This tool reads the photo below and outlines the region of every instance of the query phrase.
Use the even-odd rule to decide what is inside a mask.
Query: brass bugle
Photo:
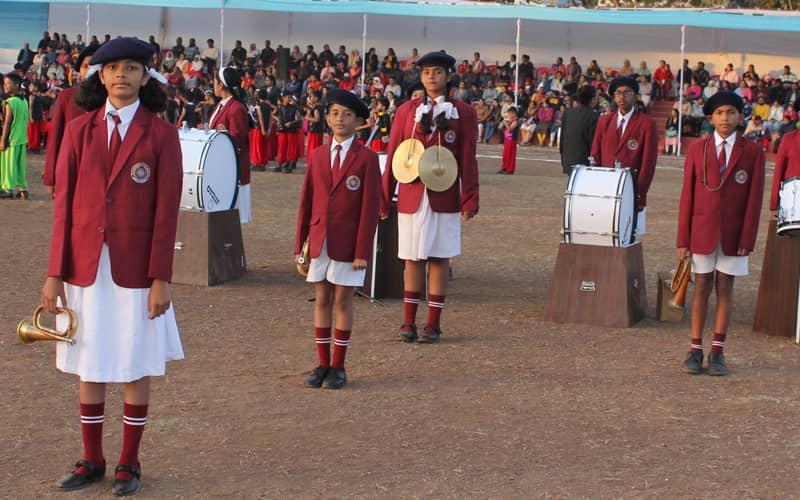
[[[307,276],[310,264],[309,253],[309,241],[307,238],[302,248],[300,256],[297,262],[296,267],[297,271],[303,276]]]
[[[69,308],[57,307],[58,313],[67,313],[69,316],[69,325],[65,332],[62,333],[41,325],[41,316],[44,311],[44,307],[40,305],[35,310],[31,318],[26,318],[21,321],[17,328],[17,335],[24,344],[29,344],[34,342],[43,340],[54,341],[63,341],[73,345],[74,341],[73,338],[77,330],[78,324],[77,314]]]
[[[670,290],[672,294],[672,297],[669,302],[669,305],[674,308],[683,309],[685,305],[686,294],[691,272],[691,256],[687,256],[680,260],[670,285]]]

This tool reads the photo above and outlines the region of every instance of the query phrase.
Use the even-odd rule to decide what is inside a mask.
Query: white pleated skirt
[[[413,214],[398,213],[398,259],[415,261],[425,260],[431,257],[440,258],[451,258],[459,255],[461,248],[461,219],[459,213],[451,213],[435,212],[431,209],[426,191],[425,189],[418,210]]]
[[[57,368],[64,372],[78,375],[83,382],[120,383],[132,382],[146,376],[164,376],[167,361],[183,359],[184,355],[173,307],[169,308],[166,313],[153,320],[148,319],[148,302],[149,288],[136,289],[124,288],[113,282],[108,248],[104,243],[101,255],[96,278],[94,283],[84,288],[64,283],[68,306],[76,312],[78,319],[78,328],[72,346],[62,341],[57,344]],[[63,314],[57,317],[57,327],[61,332],[66,328],[68,317]]]
[[[235,206],[239,211],[241,224],[245,224],[252,221],[251,200],[251,183],[246,185],[240,185],[238,188],[238,193]]]
[[[366,274],[366,270],[354,270],[352,266],[353,262],[347,262],[337,261],[330,258],[327,253],[327,239],[323,243],[320,255],[316,258],[312,258],[309,266],[309,270],[306,281],[312,283],[327,281],[335,285],[359,287],[363,286]]]

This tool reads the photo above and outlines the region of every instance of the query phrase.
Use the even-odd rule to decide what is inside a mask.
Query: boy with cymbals
[[[763,195],[765,172],[765,160],[763,150],[755,143],[744,139],[737,131],[743,108],[742,99],[734,92],[720,91],[705,103],[703,111],[709,121],[715,128],[715,132],[706,139],[692,144],[687,154],[680,202],[677,241],[678,259],[691,255],[695,281],[695,289],[692,302],[690,350],[682,368],[685,373],[698,374],[703,372],[703,357],[702,336],[708,309],[708,299],[713,288],[717,295],[714,334],[707,370],[709,375],[723,376],[729,373],[723,351],[733,306],[733,289],[735,276],[748,275],[748,256],[755,247]]]
[[[350,339],[353,321],[353,299],[356,288],[363,286],[377,224],[381,191],[378,155],[354,140],[355,128],[369,117],[369,110],[363,102],[350,92],[340,89],[330,89],[326,96],[327,106],[326,121],[333,133],[332,141],[319,147],[309,155],[300,202],[294,251],[295,263],[299,263],[303,243],[308,239],[310,260],[307,281],[316,285],[314,313],[315,335],[319,364],[305,380],[305,387],[315,388],[340,389],[346,385],[345,358]],[[330,337],[335,308],[335,334]],[[331,341],[334,345],[332,360],[330,349]]]

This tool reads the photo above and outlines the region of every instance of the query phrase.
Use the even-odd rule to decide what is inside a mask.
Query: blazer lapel
[[[111,185],[120,172],[127,164],[128,160],[144,135],[146,120],[144,114],[144,110],[140,107],[136,112],[121,144],[118,157],[115,159],[111,173],[108,178],[107,187]]]
[[[221,101],[212,112],[213,120],[209,124],[209,129],[215,129],[217,124],[220,120],[225,110],[225,107],[222,107]]]
[[[732,149],[731,156],[728,162],[728,167],[725,173],[726,177],[734,168],[741,157],[744,147],[744,138],[738,133]]]
[[[715,188],[721,184],[723,175],[720,172],[721,164],[720,166],[714,136],[711,134],[706,154],[704,165],[706,169],[705,175],[706,175],[708,187]]]
[[[631,134],[632,130],[636,125],[638,121],[638,112],[634,111],[626,125],[623,133],[621,137],[618,142],[616,151],[618,152],[622,147],[623,145],[627,144],[628,138]],[[614,125],[613,133],[616,135],[616,120],[610,120]]]
[[[363,146],[355,140],[353,140],[345,158],[343,164],[342,162],[338,173],[334,173],[333,179],[333,187],[332,191],[336,189],[342,181],[347,176],[348,170],[352,168],[357,154]]]
[[[328,148],[319,151],[320,160],[319,165],[323,168],[320,168],[323,182],[328,193],[332,192],[333,177],[330,150],[330,144],[328,144]]]

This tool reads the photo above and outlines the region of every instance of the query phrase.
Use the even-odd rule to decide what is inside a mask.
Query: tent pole
[[[361,83],[361,91],[360,95],[362,99],[365,95],[365,81],[366,57],[367,23],[367,15],[365,12],[363,15],[362,48],[362,60]]]
[[[685,50],[685,39],[686,25],[681,25],[681,43],[680,50],[681,54],[680,58],[681,70],[681,77],[679,82],[678,80],[679,90],[679,107],[678,109],[679,113],[678,132],[677,139],[676,156],[680,156],[681,152],[681,144],[683,119],[682,106],[684,94],[683,91],[683,81],[685,78],[684,74],[685,70],[683,65]]]
[[[220,25],[220,34],[219,57],[219,68],[224,67],[224,18],[225,6],[226,0],[221,0]]]
[[[514,70],[515,76],[515,81],[514,104],[515,108],[519,107],[518,106],[519,86],[519,74],[518,70],[520,62],[520,35],[521,19],[517,17],[516,24],[516,51],[515,55],[516,61]]]

